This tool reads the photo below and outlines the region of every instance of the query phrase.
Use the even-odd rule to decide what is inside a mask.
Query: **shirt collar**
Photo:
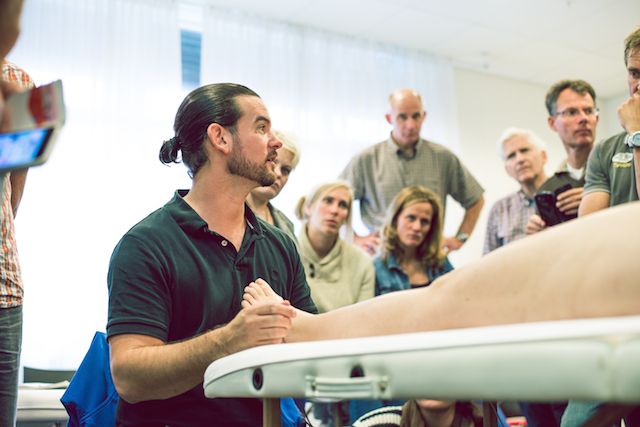
[[[389,270],[399,270],[404,272],[400,266],[394,254],[393,253],[389,253],[386,259],[387,266]]]
[[[581,180],[585,177],[586,165],[579,169],[574,168],[569,165],[567,159],[564,159],[560,164],[558,168],[554,174],[558,176],[569,175],[573,179],[577,181]]]
[[[517,194],[523,204],[528,207],[533,206],[534,202],[533,198],[528,197],[524,191],[520,189],[521,190],[518,190]]]
[[[390,153],[392,153],[401,158],[408,159],[412,159],[416,157],[417,153],[425,143],[426,141],[421,138],[420,137],[414,146],[413,156],[406,157],[404,153],[396,143],[393,139],[390,132],[390,134],[388,138],[385,143],[386,150]]]
[[[187,194],[189,190],[176,190],[173,197],[164,207],[175,220],[179,226],[189,234],[195,234],[208,231],[208,225],[197,213],[183,198]],[[245,202],[245,207],[244,212],[247,229],[258,237],[263,237],[263,230],[255,215]]]

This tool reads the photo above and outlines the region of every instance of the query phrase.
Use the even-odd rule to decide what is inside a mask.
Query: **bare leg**
[[[381,335],[490,325],[565,319],[633,315],[640,313],[640,201],[603,211],[550,229],[504,247],[437,280],[427,288],[393,293],[315,316],[296,316],[287,342]]]

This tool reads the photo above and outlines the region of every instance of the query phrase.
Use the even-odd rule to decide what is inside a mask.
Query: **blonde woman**
[[[339,233],[343,226],[350,228],[351,209],[353,196],[352,191],[348,183],[341,181],[335,181],[320,185],[312,190],[307,196],[300,199],[296,208],[296,215],[304,224],[298,238],[300,252],[312,298],[320,313],[329,311],[371,298],[374,294],[374,271],[372,261],[362,250],[340,238]]]
[[[295,139],[292,135],[282,131],[274,130],[274,135],[282,144],[281,148],[277,150],[277,163],[274,171],[276,175],[276,181],[270,186],[262,187],[258,187],[251,191],[247,197],[247,203],[255,215],[281,230],[291,238],[295,243],[296,239],[293,224],[286,215],[272,205],[270,201],[278,195],[287,183],[291,172],[295,169],[300,159],[300,151]]]
[[[381,255],[374,260],[376,276],[376,296],[395,291],[427,286],[437,278],[453,269],[442,248],[442,231],[443,225],[441,204],[437,195],[424,186],[411,186],[405,188],[394,197],[388,210],[383,232],[383,241]]]
[[[372,260],[359,248],[341,239],[339,233],[343,225],[350,229],[350,220],[353,195],[348,183],[341,181],[324,183],[312,190],[306,197],[302,197],[297,204],[296,213],[304,225],[298,238],[300,255],[306,274],[307,282],[311,291],[311,296],[320,314],[326,312],[372,298],[374,294],[374,271]],[[324,426],[337,417],[346,423],[347,402],[341,402],[338,407],[338,414],[334,414],[334,408],[329,403],[315,402],[313,406],[313,414]]]

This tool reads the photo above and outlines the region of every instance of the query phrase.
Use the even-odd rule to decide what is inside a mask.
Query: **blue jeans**
[[[20,355],[22,336],[22,306],[8,308],[0,308],[0,427],[15,426],[15,421],[17,398],[17,389],[19,373]]]
[[[579,427],[597,412],[604,403],[593,401],[570,401],[562,418],[561,427]],[[624,418],[626,426],[634,427],[640,425],[640,409],[636,408],[634,411]],[[611,427],[621,426],[619,421],[612,424]]]

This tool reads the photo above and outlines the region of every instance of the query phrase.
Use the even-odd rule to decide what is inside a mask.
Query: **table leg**
[[[263,401],[263,427],[281,427],[281,418],[280,399],[276,398],[264,398]]]

